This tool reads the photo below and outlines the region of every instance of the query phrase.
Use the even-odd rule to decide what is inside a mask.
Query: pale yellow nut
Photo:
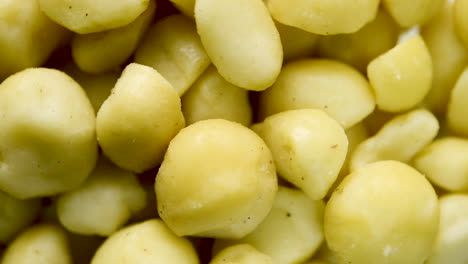
[[[103,104],[97,114],[96,123],[97,137],[104,154],[117,165],[125,169],[137,172],[142,172],[160,164],[169,142],[185,124],[181,109],[180,99],[170,84],[153,68],[135,63],[132,63],[126,67],[108,99]]]
[[[375,94],[377,107],[381,110],[391,112],[399,112],[411,109],[423,100],[426,95],[429,91],[432,81],[432,64],[431,57],[423,39],[419,35],[406,40],[372,61],[368,66],[367,71],[371,86]]]
[[[288,60],[303,57],[309,56],[313,55],[315,48],[316,44],[319,40],[319,36],[315,34],[308,32],[298,28],[279,23],[276,23],[276,27],[280,35],[283,51],[284,60]]]
[[[380,0],[366,0],[358,1],[336,0],[267,0],[265,2],[274,18],[281,23],[292,26],[297,27],[315,34],[328,35],[344,33],[352,33],[357,31],[375,18]]]
[[[85,72],[94,73],[102,73],[113,70],[117,68],[128,60],[128,59],[134,52],[137,46],[153,19],[156,8],[156,4],[155,0],[150,0],[148,7],[141,15],[132,22],[126,26],[110,30],[88,34],[75,34],[72,40],[71,45],[73,59],[79,68]]]
[[[439,225],[439,208],[436,193],[424,176],[409,166],[397,161],[382,161],[369,164],[355,171],[346,177],[331,197],[325,208],[324,225],[325,237],[328,245],[337,255],[341,263],[359,263],[376,264],[380,263],[393,264],[406,264],[423,263],[430,253]]]
[[[77,33],[82,34],[92,33],[111,29],[124,26],[130,23],[146,10],[149,4],[150,0],[119,0],[118,2],[111,0],[101,0],[97,1],[93,0],[38,0],[41,10],[52,20],[61,25]]]
[[[22,71],[7,78],[0,86],[0,132],[0,153],[1,158],[0,167],[0,189],[13,196],[21,199],[52,195],[75,188],[84,182],[95,165],[97,157],[97,145],[95,131],[95,118],[92,106],[82,88],[71,78],[64,73],[57,70],[44,68],[35,68]]]
[[[270,15],[262,0],[197,0],[195,4],[195,18],[199,35],[208,55],[220,74],[228,81],[245,89],[259,91],[264,90],[273,84],[280,72],[283,60],[283,54],[280,36]]]
[[[462,136],[468,136],[468,119],[466,113],[467,106],[468,100],[468,68],[465,68],[459,77],[450,95],[448,107],[446,116],[448,124],[451,130],[455,133]]]
[[[120,72],[113,71],[99,74],[92,74],[86,73],[80,70],[77,66],[72,63],[70,63],[65,66],[64,71],[66,73],[76,81],[82,87],[91,103],[93,107],[95,113],[97,113],[101,106],[111,93],[112,88],[114,87],[117,81],[120,76]]]
[[[161,219],[153,219],[123,228],[111,235],[99,248],[92,259],[91,264],[106,264],[117,263],[122,264],[153,263],[198,264],[199,262],[196,252],[189,240],[185,238],[177,236],[170,231]]]
[[[348,175],[350,171],[349,164],[352,156],[354,152],[358,145],[369,137],[369,132],[365,125],[361,122],[350,128],[345,131],[348,141],[348,147],[345,160],[337,177],[333,184],[328,191],[327,196],[331,195],[333,191],[334,191],[344,178],[344,177]]]
[[[38,67],[45,63],[52,52],[67,41],[70,35],[66,29],[54,23],[40,10],[38,0],[4,0],[0,2],[0,52],[1,56],[0,63],[0,82],[5,78],[14,73],[30,67]]]
[[[254,230],[266,216],[272,207],[277,188],[277,178],[272,156],[267,146],[259,136],[249,129],[237,123],[220,119],[210,119],[195,123],[183,129],[179,133],[171,142],[156,178],[155,187],[159,215],[174,232],[179,235],[190,235],[223,238],[240,238]]]
[[[40,199],[36,199],[20,200],[10,196],[5,193],[0,191],[0,243],[5,243],[9,242],[15,235],[33,222],[37,216],[41,207],[41,203]]]
[[[261,118],[281,112],[296,109],[313,108],[320,109],[324,111],[337,121],[345,128],[349,128],[361,121],[374,110],[375,104],[369,83],[362,74],[350,66],[338,61],[323,59],[303,59],[290,62],[284,66],[275,84],[260,95],[259,110]]]
[[[248,91],[232,84],[228,82],[219,74],[214,66],[210,66],[198,79],[194,84],[184,95],[181,100],[183,112],[187,125],[203,120],[220,118],[237,122],[247,126],[251,125],[252,119],[252,110],[249,102]]]
[[[453,7],[454,18],[454,23],[456,30],[457,35],[460,39],[466,48],[468,48],[468,1],[466,0],[455,0],[455,3]]]
[[[186,91],[205,70],[209,66],[211,62],[203,47],[194,22],[190,19],[182,15],[173,15],[160,20],[147,31],[144,38],[135,53],[135,62],[152,67],[168,80],[180,96]]]
[[[72,262],[67,239],[66,234],[62,228],[58,226],[49,224],[40,224],[29,228],[23,232],[10,243],[2,259],[2,264],[28,264],[32,263],[39,264],[71,264]]]
[[[256,249],[250,245],[246,244],[240,244],[238,245],[231,246],[224,249],[215,256],[210,262],[210,264],[224,264],[228,263],[237,264],[270,264],[274,263],[271,258],[267,255],[260,252]]]
[[[468,260],[468,253],[466,249],[468,242],[468,195],[464,194],[450,194],[441,197],[439,201],[440,207],[440,222],[439,231],[434,244],[432,252],[426,263],[429,264],[465,264]]]
[[[323,211],[325,205],[323,201],[313,201],[307,195],[300,191],[284,187],[279,187],[273,207],[268,215],[258,227],[251,233],[239,240],[216,240],[214,246],[215,251],[221,248],[232,245],[242,243],[247,243],[271,257],[274,263],[290,264],[303,262],[312,256],[323,242]]]
[[[414,0],[410,1],[404,0],[382,0],[383,4],[396,21],[403,27],[409,27],[417,25],[422,25],[429,21],[437,12],[443,4],[444,0]]]
[[[397,160],[403,162],[409,162],[413,157],[433,140],[437,134],[439,127],[438,121],[432,113],[424,109],[418,109],[398,116],[390,120],[373,136],[360,143],[356,148],[350,160],[350,170],[352,171],[363,166],[363,165],[377,161],[386,160]]]
[[[108,236],[124,225],[129,219],[134,214],[145,207],[146,203],[146,195],[142,187],[138,182],[136,175],[117,167],[101,157],[96,167],[85,183],[78,188],[61,195],[57,198],[57,214],[61,224],[69,231],[79,234]]]
[[[462,138],[450,137],[444,137],[433,142],[424,149],[415,157],[413,162],[414,166],[432,182],[436,185],[452,192],[463,191],[468,191],[468,140]]]
[[[318,200],[324,198],[329,189],[335,180],[344,162],[348,148],[348,141],[344,129],[334,120],[321,110],[315,109],[302,109],[282,112],[269,117],[263,122],[261,136],[265,141],[272,152],[279,175],[303,191],[314,200]]]
[[[191,17],[195,16],[194,15],[194,12],[195,0],[168,0],[173,3],[173,5],[185,15]]]
[[[432,111],[439,114],[445,113],[450,96],[450,92],[453,88],[458,77],[468,62],[468,52],[456,35],[453,20],[453,12],[454,10],[453,1],[445,1],[444,5],[435,17],[422,27],[421,32],[432,59],[433,75],[432,87],[424,100],[424,104]]]
[[[356,32],[351,34],[341,34],[321,37],[317,44],[318,56],[336,59],[347,63],[353,66],[365,74],[368,63],[376,57],[394,47],[397,41],[399,30],[398,26],[385,10],[380,9],[375,19],[370,22]]]

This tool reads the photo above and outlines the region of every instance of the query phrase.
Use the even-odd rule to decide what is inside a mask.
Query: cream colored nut
[[[274,263],[270,257],[260,252],[256,249],[250,245],[246,244],[239,244],[226,248],[217,254],[210,262],[210,264],[223,264],[227,263],[238,264],[270,264]]]
[[[360,1],[336,0],[266,0],[265,2],[274,18],[281,23],[292,26],[297,27],[315,34],[328,35],[344,33],[352,33],[357,31],[375,18],[380,0],[364,0]]]
[[[319,36],[315,34],[308,32],[298,28],[286,25],[280,23],[276,23],[276,27],[280,35],[282,45],[283,49],[284,60],[287,60],[302,57],[311,56],[315,49],[316,44],[319,40]]]
[[[443,4],[444,0],[414,0],[410,1],[404,0],[382,0],[383,4],[396,21],[403,27],[408,27],[425,24],[427,22],[434,16]]]
[[[437,134],[439,127],[436,117],[429,111],[423,109],[419,109],[397,116],[389,121],[373,136],[359,144],[352,155],[350,163],[350,170],[352,171],[366,164],[382,160],[397,160],[403,162],[408,162],[420,151],[426,146],[431,143]]]
[[[439,208],[436,193],[424,176],[409,166],[397,161],[383,161],[369,164],[354,172],[346,177],[331,197],[325,208],[324,225],[325,238],[329,247],[338,254],[341,263],[369,263],[406,264],[423,263],[430,253],[439,225]]]
[[[194,12],[195,0],[168,0],[173,3],[173,5],[185,15],[191,17],[195,16],[194,15]]]
[[[75,233],[86,235],[95,235],[108,236],[125,224],[133,214],[144,208],[146,204],[146,195],[143,189],[140,185],[135,175],[119,168],[102,158],[101,158],[96,167],[86,182],[78,188],[68,192],[58,197],[57,204],[57,214],[61,224],[68,230]]]
[[[398,112],[408,110],[412,108],[422,101],[430,89],[432,80],[432,66],[431,57],[423,39],[419,35],[406,40],[372,61],[368,66],[367,71],[371,86],[375,92],[377,107],[381,110],[391,112]]]
[[[327,196],[331,195],[333,191],[334,191],[344,178],[344,177],[348,175],[350,171],[349,164],[352,156],[354,152],[358,145],[369,137],[369,133],[368,130],[363,123],[359,123],[345,131],[348,141],[348,147],[345,160],[337,177],[333,184],[328,191]]]
[[[425,105],[434,112],[440,114],[445,113],[450,96],[450,92],[453,88],[459,75],[467,64],[468,60],[468,52],[456,35],[453,20],[453,1],[445,1],[444,5],[438,14],[425,25],[421,28],[421,34],[424,39],[432,59],[433,71],[433,77],[432,86],[424,101]]]
[[[239,124],[230,121],[219,119],[212,119],[197,122],[183,129],[179,133],[171,142],[157,176],[155,186],[159,215],[174,232],[179,235],[191,235],[224,238],[240,238],[254,230],[270,211],[277,189],[277,178],[272,156],[267,146],[259,136],[249,129]]]
[[[97,145],[95,133],[95,118],[92,106],[81,87],[71,78],[64,73],[57,70],[42,68],[34,68],[25,70],[9,77],[0,86],[0,132],[0,153],[1,158],[0,169],[0,189],[13,196],[21,199],[52,195],[75,188],[84,182],[95,165],[97,157]]]
[[[1,56],[0,63],[0,82],[5,78],[14,73],[30,67],[37,67],[44,64],[52,52],[58,47],[66,42],[69,37],[68,31],[55,23],[42,13],[37,0],[2,0],[0,4],[0,52]]]
[[[38,0],[42,11],[51,19],[57,23],[77,33],[82,34],[92,33],[106,30],[124,26],[130,23],[138,17],[148,7],[150,0],[119,0],[118,2],[111,0],[101,0],[97,1],[93,0]]]
[[[199,35],[207,53],[220,74],[228,81],[236,85],[250,90],[261,91],[271,86],[276,79],[281,69],[283,58],[282,46],[279,34],[269,13],[262,0],[197,0],[195,4],[195,18]]]
[[[466,0],[455,0],[455,3],[453,8],[454,16],[454,23],[456,30],[457,35],[460,39],[466,48],[468,48],[468,15],[467,17],[468,11],[468,1]]]
[[[156,8],[156,4],[155,0],[150,0],[148,7],[138,18],[126,26],[106,31],[82,35],[78,34],[74,35],[71,45],[73,59],[80,69],[86,72],[93,73],[102,73],[113,70],[125,63],[134,52],[137,46],[153,19]]]
[[[468,191],[468,140],[462,138],[450,137],[446,137],[434,141],[424,149],[415,157],[413,162],[416,169],[417,169],[422,173],[432,182],[436,185],[452,192],[463,191]]]
[[[301,189],[310,197],[314,200],[319,200],[324,198],[329,189],[335,180],[344,162],[348,148],[348,141],[343,128],[323,111],[316,109],[302,109],[282,112],[269,117],[263,122],[261,136],[265,141],[272,152],[279,175]]]
[[[316,252],[323,240],[323,211],[325,205],[323,201],[313,201],[306,195],[300,191],[284,187],[279,187],[272,210],[259,226],[251,233],[239,240],[216,240],[214,246],[214,250],[227,246],[240,243],[246,243],[251,245],[260,251],[270,256],[274,263],[288,264],[299,263],[309,259]]]
[[[0,191],[0,243],[6,243],[10,241],[16,234],[32,223],[37,216],[41,207],[41,203],[40,199],[36,199],[20,200],[10,196],[5,193]]]
[[[228,82],[219,74],[214,66],[211,66],[203,73],[190,89],[186,92],[182,98],[182,107],[185,119],[188,125],[202,120],[219,118],[234,121],[242,124],[246,126],[250,125],[252,121],[252,110],[249,102],[248,91],[232,84]]]
[[[327,36],[323,36],[318,42],[318,55],[339,60],[354,66],[361,72],[365,73],[368,63],[375,58],[395,46],[399,32],[399,27],[386,11],[382,9],[377,14],[376,18],[354,33],[350,34],[342,34]]]
[[[173,15],[160,20],[147,31],[141,44],[137,49],[135,55],[135,62],[153,67],[155,69],[169,81],[177,92],[179,96],[183,94],[205,70],[211,63],[202,45],[193,21],[182,15]]]
[[[457,134],[464,136],[468,136],[468,119],[466,114],[468,99],[468,67],[464,69],[464,70],[459,77],[451,93],[447,110],[447,116],[446,116],[448,124],[451,130]]]
[[[97,113],[101,106],[111,93],[112,88],[114,87],[117,81],[120,76],[120,72],[115,72],[113,71],[100,74],[89,74],[81,71],[77,66],[72,63],[70,63],[65,66],[64,71],[66,73],[81,85],[92,105],[95,113]]]
[[[439,201],[440,207],[440,222],[439,231],[434,244],[431,256],[427,260],[427,264],[444,264],[448,263],[453,264],[465,264],[468,260],[468,253],[466,250],[466,246],[468,242],[468,195],[464,194],[452,194],[441,197]]]
[[[259,111],[262,118],[281,112],[295,109],[314,108],[321,109],[340,123],[343,127],[348,128],[353,126],[362,120],[374,110],[375,104],[371,89],[368,82],[363,75],[353,68],[347,65],[337,61],[322,59],[304,59],[291,62],[285,65],[275,84],[260,95]]]
[[[180,99],[170,84],[155,70],[149,67],[133,63],[126,67],[108,99],[102,105],[97,115],[96,124],[98,141],[105,155],[117,165],[130,171],[141,172],[159,165],[163,159],[164,153],[170,141],[185,124],[181,109]]]
[[[67,239],[66,234],[59,226],[47,224],[41,224],[28,228],[23,232],[10,244],[5,252],[1,264],[28,264],[32,263],[39,264],[71,264],[72,262]]]
[[[110,264],[114,263],[125,264],[148,263],[166,263],[189,264],[199,264],[198,257],[191,243],[187,239],[177,236],[171,232],[161,220],[153,219],[126,227],[111,235],[100,247],[96,252],[90,264]]]

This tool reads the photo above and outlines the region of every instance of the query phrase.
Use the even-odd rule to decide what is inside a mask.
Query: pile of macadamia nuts
[[[464,264],[468,263],[468,0],[71,0],[0,0],[0,264]]]

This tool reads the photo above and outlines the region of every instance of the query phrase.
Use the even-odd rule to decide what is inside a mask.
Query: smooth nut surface
[[[357,31],[376,16],[379,4],[379,0],[365,0],[356,2],[344,0],[266,0],[265,2],[274,18],[280,22],[292,26],[297,27],[315,34],[327,35],[345,33],[352,33]]]
[[[210,59],[206,53],[198,35],[195,23],[190,19],[182,15],[172,15],[160,20],[155,24],[151,26],[135,53],[135,62],[152,67],[168,80],[177,92],[179,96],[184,94],[187,90],[205,70],[211,63]]]
[[[54,69],[40,68],[31,68],[11,76],[0,85],[0,129],[0,151],[1,155],[0,176],[0,189],[9,194],[20,199],[52,195],[75,188],[84,182],[95,165],[97,157],[97,144],[95,130],[95,117],[93,109],[85,93],[77,82],[64,73]]]
[[[72,264],[71,253],[68,247],[68,240],[66,234],[62,228],[56,225],[48,224],[39,224],[27,229],[18,236],[15,239],[7,248],[2,259],[2,264],[26,264],[30,263],[45,264]]]
[[[414,167],[422,173],[432,182],[436,185],[453,192],[459,192],[468,190],[468,140],[463,138],[451,137],[446,137],[437,139],[417,154],[413,161]]]
[[[431,57],[423,39],[419,35],[404,41],[382,55],[373,60],[368,66],[367,70],[370,83],[375,95],[377,107],[381,110],[391,112],[399,112],[408,110],[412,108],[422,101],[431,88],[432,80],[432,64]]]
[[[196,252],[189,240],[185,238],[176,236],[170,230],[160,219],[153,219],[128,226],[120,230],[113,234],[99,247],[90,263],[93,264],[103,264],[120,263],[124,264],[141,263],[157,263],[192,264],[198,264],[199,262]]]
[[[436,193],[424,176],[409,166],[397,161],[382,161],[369,164],[355,171],[346,177],[332,195],[325,208],[324,225],[325,238],[329,247],[337,253],[341,263],[375,263],[402,264],[421,263],[429,256],[439,226],[439,207]]]
[[[344,162],[348,148],[348,141],[344,129],[334,120],[321,110],[313,109],[302,109],[300,110],[292,110],[283,112],[270,116],[263,122],[260,134],[265,141],[272,152],[278,172],[281,176],[303,191],[314,200],[319,200],[324,198],[329,189],[335,180]]]
[[[106,30],[124,26],[130,23],[147,9],[150,0],[121,0],[117,2],[110,0],[102,0],[98,1],[90,0],[38,0],[42,11],[52,20],[61,25],[77,33],[82,34],[92,33]]]
[[[117,167],[101,157],[97,165],[85,183],[78,188],[59,196],[56,203],[57,208],[56,212],[61,224],[69,231],[79,234],[108,236],[120,228],[128,221],[130,217],[143,208],[146,204],[145,192],[138,182],[136,175]]]
[[[246,243],[253,246],[261,252],[271,257],[274,263],[279,263],[288,264],[299,263],[311,257],[317,250],[324,240],[323,229],[323,213],[325,204],[322,200],[314,201],[303,192],[290,188],[280,186],[272,208],[268,215],[257,228],[246,236],[238,240],[216,240],[213,249],[215,251],[228,246],[242,243]]]
[[[249,90],[259,91],[264,90],[273,84],[280,72],[283,60],[283,54],[280,36],[270,15],[262,0],[197,0],[195,4],[195,17],[198,33],[208,55],[220,74],[229,82]]]
[[[424,109],[417,109],[397,116],[387,122],[376,134],[360,143],[353,152],[350,162],[350,170],[352,171],[366,164],[383,160],[395,160],[403,162],[410,162],[412,158],[435,138],[439,130],[439,124],[437,118],[430,112]]]
[[[111,93],[101,107],[97,114],[96,124],[97,136],[100,145],[105,155],[112,161],[119,166],[130,171],[141,172],[154,167],[161,163],[166,149],[170,141],[185,124],[184,118],[182,113],[180,99],[170,83],[153,68],[135,63],[132,63],[126,67]]]
[[[323,59],[302,59],[289,62],[283,68],[275,84],[260,95],[259,110],[262,119],[270,115],[289,110],[309,108],[320,109],[324,111],[334,119],[338,121],[344,128],[348,128],[358,123],[371,113],[374,109],[375,103],[369,83],[363,75],[355,69],[348,65],[335,60]]]
[[[267,146],[259,136],[249,129],[239,124],[230,121],[219,119],[212,119],[197,122],[181,130],[170,144],[156,178],[155,187],[159,215],[174,232],[179,235],[192,235],[225,238],[240,238],[252,231],[265,218],[272,206],[277,189],[277,178],[272,156]]]

